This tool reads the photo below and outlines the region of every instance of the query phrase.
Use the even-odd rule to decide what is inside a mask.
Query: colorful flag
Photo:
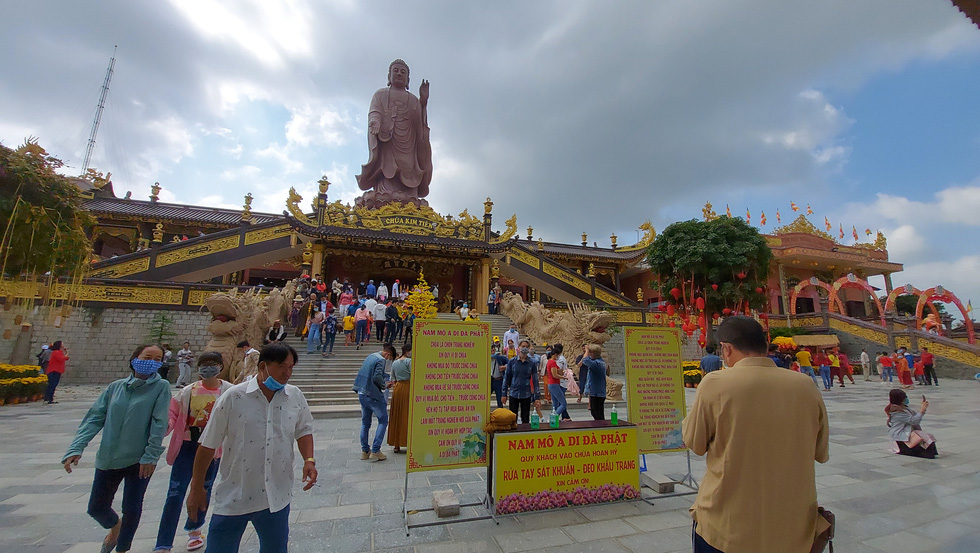
[[[810,204],[807,204],[807,214],[809,215],[813,215],[813,212],[810,206]]]
[[[870,228],[866,228],[865,231],[866,235],[869,236],[873,233],[872,232]]]
[[[777,223],[780,224],[781,224],[781,219],[780,214],[778,208],[777,209],[776,215],[777,219]]]
[[[767,220],[764,211],[761,214],[760,220],[761,226],[765,226]]]
[[[859,236],[855,226],[852,226],[852,234],[855,241],[857,241],[859,240]]]
[[[799,211],[799,209],[797,205],[793,202],[791,202],[790,205],[793,212],[795,212]]]
[[[844,233],[842,223],[841,223],[839,227],[839,238],[843,239],[844,237]]]
[[[726,206],[726,213],[729,218],[733,217],[732,216],[730,209],[730,208],[727,203]]]
[[[747,207],[746,214],[746,222],[747,224],[751,224],[751,218],[750,213],[748,208]]]
[[[832,228],[832,226],[827,217],[825,217],[825,226],[827,231],[830,231]]]
[[[971,300],[968,300],[967,308],[966,309],[967,313],[968,313],[972,312],[973,308],[972,309],[972,304]]]

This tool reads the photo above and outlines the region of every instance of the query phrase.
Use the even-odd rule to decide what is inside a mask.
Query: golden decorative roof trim
[[[772,235],[779,235],[793,233],[811,234],[831,241],[837,243],[833,236],[817,228],[803,215],[799,215],[796,220],[789,224],[778,228],[773,231]]]

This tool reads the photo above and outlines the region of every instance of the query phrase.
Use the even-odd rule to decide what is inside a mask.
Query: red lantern
[[[658,310],[662,312],[665,312],[667,308],[668,307],[664,304],[660,304],[658,307]]]
[[[757,294],[762,294],[764,290],[762,287],[756,287],[755,290]]]
[[[674,287],[669,291],[675,300],[678,299],[681,295],[681,290],[678,288]]]
[[[674,328],[676,327],[676,325],[675,321],[671,320],[668,324],[669,327]]]
[[[702,336],[698,341],[698,345],[702,348],[704,348],[706,344],[706,342],[704,338]]]
[[[666,312],[668,316],[673,316],[675,313],[675,307],[672,305],[668,305],[666,308]]]
[[[704,298],[700,297],[698,297],[696,301],[696,306],[698,310],[704,310],[705,306],[705,302]]]
[[[732,310],[731,309],[726,307],[726,308],[723,309],[723,314],[726,315],[726,316],[731,314]]]
[[[716,291],[718,290],[718,284],[711,284],[711,288]]]
[[[706,320],[705,316],[702,315],[699,319],[698,322],[698,326],[702,327],[700,328],[705,328],[706,326]]]
[[[718,319],[720,317],[719,313],[715,312],[712,316],[713,319]]]
[[[746,273],[743,271],[741,272],[740,272],[736,275],[739,279],[743,279],[746,277]]]

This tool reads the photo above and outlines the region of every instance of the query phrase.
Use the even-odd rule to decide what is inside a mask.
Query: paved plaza
[[[389,453],[387,462],[360,461],[357,440],[359,420],[317,420],[314,425],[320,483],[309,492],[297,491],[292,505],[291,552],[384,552],[458,553],[540,551],[557,552],[668,552],[691,551],[690,496],[624,504],[596,506],[499,518],[499,526],[488,520],[414,529],[406,537],[401,512],[406,458]],[[887,451],[884,408],[888,387],[861,381],[825,395],[831,421],[831,462],[817,467],[818,500],[838,515],[836,550],[841,553],[980,552],[980,442],[977,438],[980,383],[969,381],[944,381],[941,388],[916,389],[911,398],[925,392],[932,403],[923,427],[936,436],[941,457],[931,461],[893,455]],[[91,443],[75,473],[67,475],[58,464],[81,418],[98,393],[98,388],[65,386],[59,393],[59,405],[28,404],[0,407],[0,552],[86,553],[98,551],[104,531],[85,513],[98,438]],[[464,502],[479,501],[486,487],[484,471],[414,473],[410,478],[409,509],[430,507],[429,493],[438,489],[455,489]],[[132,552],[152,551],[170,470],[162,460],[146,494],[143,517]],[[647,457],[652,470],[664,473],[684,472],[685,455],[672,454]],[[241,551],[258,552],[258,541],[249,529]],[[694,457],[694,476],[704,474],[704,461]],[[179,531],[174,552],[184,551],[185,536]],[[412,521],[426,521],[429,513],[419,513]],[[587,415],[584,411],[573,411],[579,419]],[[694,390],[687,390],[690,404]]]

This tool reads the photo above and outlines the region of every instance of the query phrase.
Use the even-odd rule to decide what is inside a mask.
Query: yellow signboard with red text
[[[625,331],[626,371],[626,384],[629,422],[637,426],[639,453],[648,453],[685,450],[680,425],[686,412],[679,330],[671,328],[627,327]]]
[[[493,487],[496,514],[505,514],[634,499],[639,497],[639,474],[637,462],[636,426],[629,425],[567,430],[543,430],[524,432],[499,432],[494,435]]]
[[[489,323],[480,323],[433,320],[416,320],[413,330],[413,351],[411,375],[411,399],[408,436],[407,472],[487,466],[487,438],[483,426],[489,417],[490,349],[491,332]]]

